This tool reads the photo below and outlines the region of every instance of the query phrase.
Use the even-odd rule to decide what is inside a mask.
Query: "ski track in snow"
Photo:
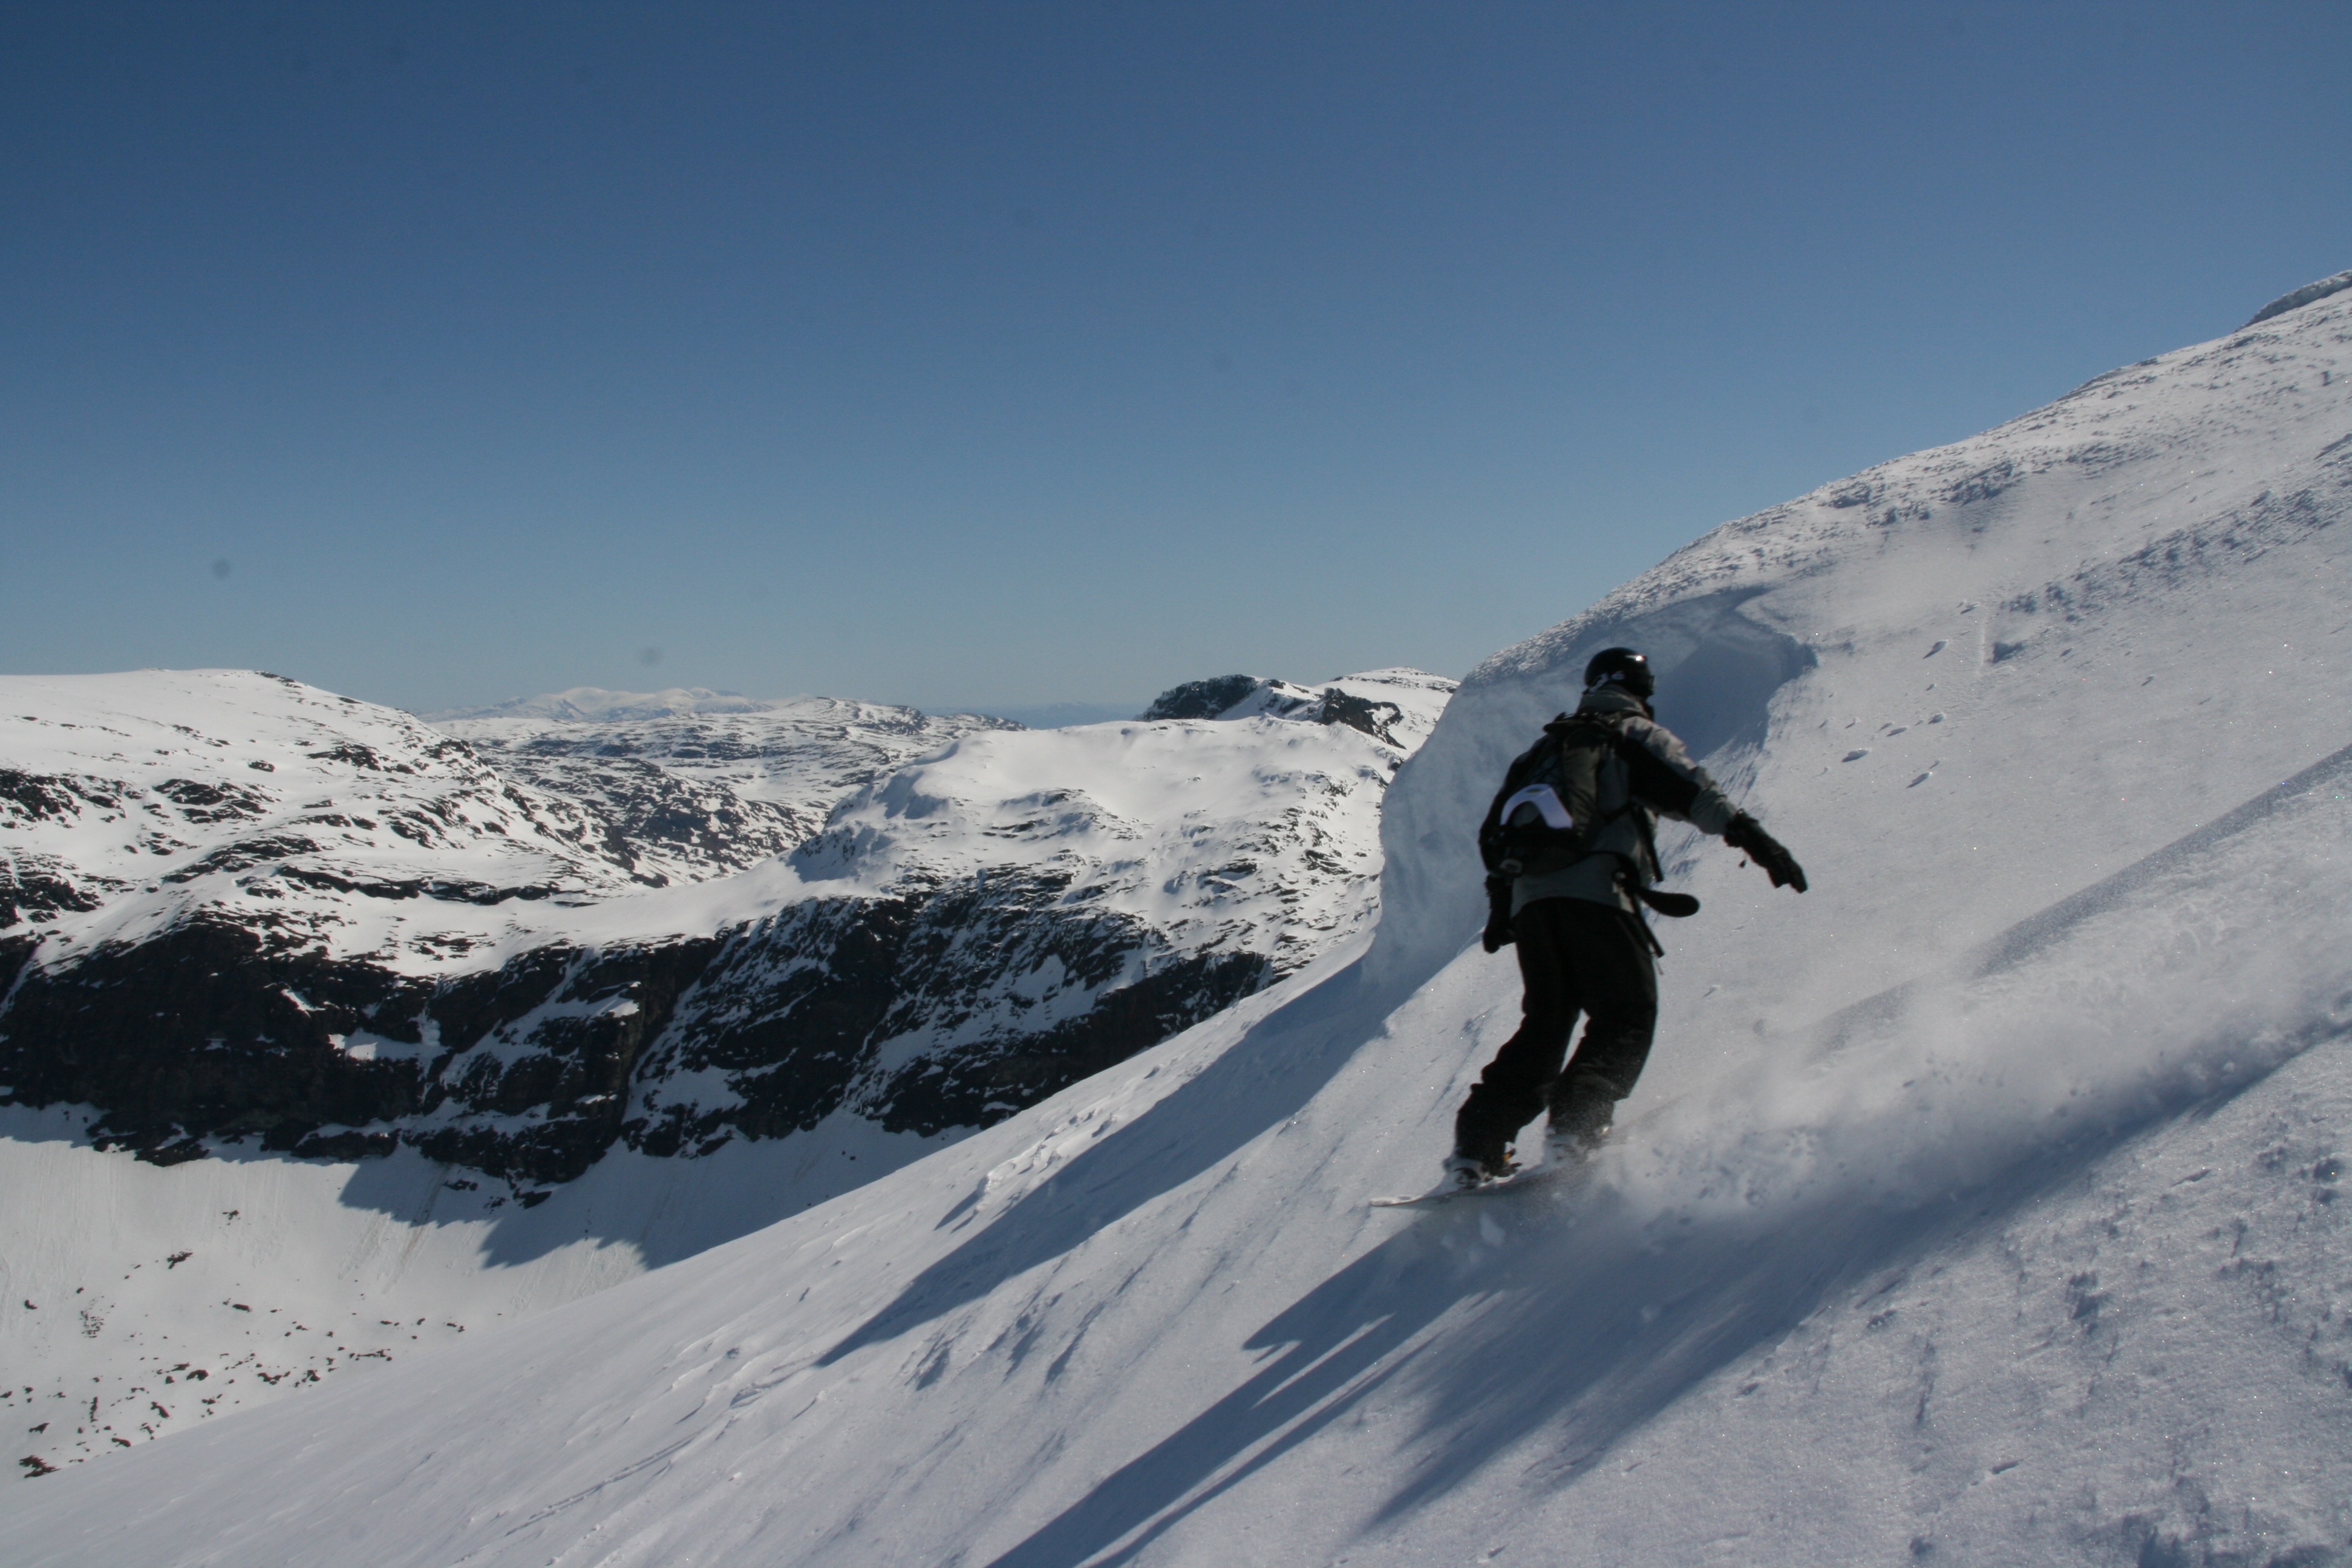
[[[2352,837],[2347,836],[2347,357],[2352,307],[2342,295],[2113,375],[1985,437],[1892,463],[1708,536],[1588,613],[1482,666],[1389,794],[1381,927],[1178,1038],[835,1201],[515,1327],[30,1488],[0,1530],[11,1563],[530,1563],[1416,1564],[1437,1562],[2329,1563],[2352,1553],[2352,1257],[2342,1193],[2352,1079]],[[1648,646],[1664,671],[1659,708],[1807,864],[1812,893],[1775,893],[1720,846],[1664,845],[1706,911],[1669,929],[1659,1052],[1589,1184],[1570,1195],[1394,1215],[1364,1201],[1434,1171],[1459,1095],[1517,1020],[1512,965],[1479,952],[1470,831],[1493,780],[1594,647]]]

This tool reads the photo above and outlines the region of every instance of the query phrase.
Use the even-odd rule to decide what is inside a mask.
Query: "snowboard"
[[[1591,1169],[1588,1161],[1566,1164],[1540,1164],[1517,1171],[1507,1176],[1466,1190],[1444,1185],[1424,1194],[1374,1197],[1369,1206],[1379,1208],[1433,1208],[1457,1202],[1486,1200],[1507,1194],[1569,1185]]]

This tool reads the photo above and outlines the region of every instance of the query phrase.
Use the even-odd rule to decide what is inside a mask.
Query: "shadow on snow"
[[[1411,991],[1410,986],[1377,986],[1366,981],[1360,962],[1268,1014],[1202,1070],[1128,1124],[1055,1170],[961,1246],[919,1274],[887,1305],[824,1353],[816,1364],[825,1365],[983,1298],[1024,1271],[1065,1255],[1099,1231],[1215,1165],[1307,1104]]]
[[[1571,1484],[1613,1446],[1720,1371],[1778,1340],[1849,1291],[1889,1289],[1952,1235],[2025,1206],[2151,1126],[2186,1115],[2206,1115],[2251,1085],[2243,1082],[2025,1160],[1954,1201],[1908,1210],[1870,1209],[1843,1192],[1756,1220],[1681,1224],[1664,1239],[1608,1191],[1544,1194],[1420,1213],[1406,1229],[1326,1280],[1250,1336],[1245,1349],[1278,1352],[1241,1385],[1118,1470],[987,1568],[1104,1568],[1133,1562],[1156,1538],[1386,1392],[1417,1405],[1416,1462],[1363,1525],[1371,1531],[1407,1516],[1536,1437],[1548,1456],[1524,1470],[1528,1483],[1551,1489]],[[1498,1209],[1508,1235],[1473,1240]]]
[[[1417,1409],[1416,1459],[1364,1524],[1375,1531],[1444,1495],[1497,1458],[1540,1436],[1547,1456],[1524,1472],[1534,1486],[1568,1486],[1620,1440],[1723,1369],[1779,1339],[1848,1292],[1888,1290],[1937,1247],[2068,1183],[2116,1147],[2164,1123],[2210,1113],[2309,1047],[2348,1039],[2339,1005],[2321,1008],[2270,1064],[2217,1089],[2188,1080],[2116,1108],[2110,1121],[2056,1145],[2031,1146],[1941,1202],[1896,1205],[1835,1183],[1804,1198],[1722,1218],[1636,1210],[1619,1191],[1547,1192],[1413,1214],[1405,1229],[1333,1275],[1255,1332],[1244,1348],[1273,1353],[1244,1383],[1097,1484],[1086,1497],[989,1564],[989,1568],[1100,1568],[1131,1562],[1167,1531],[1381,1394]],[[2014,925],[1963,959],[1962,973],[1987,974],[2016,965],[2091,917],[2130,900],[2162,876],[2352,773],[2348,747],[2119,872]],[[1840,1011],[1815,1031],[1823,1051],[1864,1030],[1901,1028],[1921,990],[1906,984]],[[1248,1121],[1259,1127],[1286,1113],[1348,1051],[1327,1040],[1275,1109]],[[1141,1168],[1175,1150],[1118,1151],[1115,1139],[1093,1170]],[[1082,1238],[1066,1228],[1007,1254],[1026,1267]],[[866,1343],[915,1321],[913,1315],[878,1317],[854,1339]],[[1070,1215],[1087,1176],[1073,1165]],[[1195,1160],[1152,1190],[1163,1190],[1206,1163]],[[1218,1152],[1242,1141],[1237,1119]]]

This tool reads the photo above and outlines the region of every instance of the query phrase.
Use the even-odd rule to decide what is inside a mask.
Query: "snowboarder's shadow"
[[[1349,1420],[1363,1427],[1364,1466],[1404,1478],[1352,1527],[1374,1536],[1508,1455],[1524,1485],[1567,1487],[1630,1434],[1709,1378],[1851,1296],[1861,1305],[1900,1284],[1916,1262],[1958,1231],[2032,1201],[2140,1130],[2140,1123],[2032,1157],[1953,1202],[1899,1211],[1829,1204],[1788,1208],[1762,1226],[1735,1215],[1709,1224],[1635,1215],[1604,1188],[1550,1201],[1544,1194],[1419,1212],[1406,1229],[1318,1285],[1251,1336],[1244,1348],[1274,1352],[1244,1383],[1097,1484],[1086,1497],[988,1564],[988,1568],[1104,1568],[1133,1561],[1154,1540],[1319,1433]]]
[[[950,1253],[922,1271],[889,1302],[824,1353],[815,1364],[825,1365],[979,1300],[1031,1268],[1062,1256],[1109,1225],[1210,1168],[1309,1102],[1412,987],[1380,986],[1364,979],[1360,963],[1305,991],[1255,1023],[1214,1062],[1129,1123],[1060,1167]]]

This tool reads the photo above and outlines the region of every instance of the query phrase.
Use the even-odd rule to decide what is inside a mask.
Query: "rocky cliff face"
[[[20,1105],[90,1104],[96,1139],[171,1164],[238,1143],[302,1158],[363,1159],[404,1145],[502,1181],[527,1205],[619,1145],[681,1156],[806,1128],[844,1109],[898,1131],[985,1125],[1198,1020],[1316,956],[1363,922],[1375,895],[1378,803],[1393,771],[1433,725],[1450,682],[1388,670],[1311,689],[1255,680],[1211,717],[1044,731],[824,700],[651,712],[576,702],[443,720],[442,728],[268,675],[215,671],[8,679],[0,734],[0,1098]]]

